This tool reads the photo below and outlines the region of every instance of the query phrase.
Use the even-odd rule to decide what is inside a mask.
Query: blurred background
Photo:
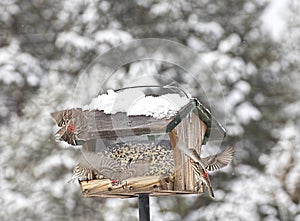
[[[98,92],[137,84],[165,84],[176,83],[209,106],[213,103],[215,116],[222,116],[228,133],[224,143],[236,146],[236,155],[232,165],[212,175],[211,179],[215,190],[216,200],[212,200],[206,195],[151,198],[151,220],[183,220],[187,221],[218,220],[240,220],[287,221],[300,220],[300,77],[300,3],[296,0],[229,0],[225,1],[209,0],[165,1],[149,0],[118,1],[76,0],[51,1],[37,0],[27,1],[15,0],[0,1],[0,148],[0,181],[0,220],[101,220],[106,221],[123,220],[137,220],[137,199],[87,199],[82,197],[78,183],[68,183],[78,152],[62,143],[55,142],[54,135],[57,129],[49,113],[71,107],[75,100],[83,104],[89,103]],[[123,64],[108,76],[98,68],[94,69],[89,66],[98,56],[123,43],[142,38],[157,38],[170,40],[182,44],[197,53],[210,68],[201,69],[191,75],[181,66],[160,61],[139,61]],[[97,72],[97,79],[88,76],[92,69]],[[214,153],[219,150],[208,147],[209,153]],[[111,57],[111,62],[119,64],[116,57]],[[99,91],[91,90],[90,85],[96,85]]]

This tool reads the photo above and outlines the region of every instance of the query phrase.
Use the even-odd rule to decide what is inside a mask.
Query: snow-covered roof
[[[90,104],[83,107],[83,110],[100,110],[107,114],[114,114],[120,112],[125,112],[128,116],[143,115],[147,116],[151,116],[158,119],[167,118],[174,116],[178,111],[190,101],[190,98],[186,97],[182,97],[178,94],[166,94],[158,96],[146,96],[141,90],[137,89],[131,89],[118,92],[112,90],[108,90],[106,94],[102,94],[92,100]]]

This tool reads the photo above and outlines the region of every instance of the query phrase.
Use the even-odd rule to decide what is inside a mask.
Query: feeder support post
[[[139,216],[139,221],[150,221],[150,216],[149,199],[149,194],[139,194],[138,197]]]

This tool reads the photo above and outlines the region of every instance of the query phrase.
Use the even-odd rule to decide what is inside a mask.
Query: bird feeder
[[[141,194],[147,194],[154,196],[184,194],[200,194],[205,191],[204,187],[197,184],[192,168],[190,160],[177,148],[178,142],[189,148],[194,148],[199,154],[199,149],[208,139],[213,131],[224,137],[225,131],[221,125],[215,120],[208,110],[196,98],[189,98],[187,103],[178,110],[174,115],[157,119],[153,116],[137,115],[129,115],[124,112],[111,113],[107,114],[102,110],[87,110],[80,108],[69,109],[52,113],[52,115],[60,129],[57,133],[60,139],[67,142],[72,145],[82,145],[82,147],[85,157],[89,158],[89,153],[97,154],[102,159],[111,159],[112,162],[117,162],[120,167],[118,171],[121,178],[102,176],[93,176],[89,179],[79,181],[83,196],[88,197],[113,197],[122,198],[135,197]],[[132,167],[134,172],[130,173]]]

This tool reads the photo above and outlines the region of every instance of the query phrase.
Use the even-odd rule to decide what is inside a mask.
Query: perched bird
[[[194,150],[196,149],[188,149],[181,144],[177,146],[181,151],[189,157],[190,157],[193,170],[193,171],[196,176],[196,180],[198,181],[202,181],[208,189],[209,193],[212,198],[214,198],[214,194],[210,179],[208,174],[207,171],[214,171],[224,167],[230,163],[232,161],[234,153],[234,148],[229,146],[223,151],[215,155],[207,156],[209,157],[201,158],[200,155]]]
[[[213,198],[214,198],[214,194],[213,189],[211,185],[211,182],[208,174],[206,170],[202,168],[202,167],[199,163],[192,160],[191,159],[191,163],[193,170],[194,174],[196,175],[196,179],[197,183],[200,183],[200,180],[208,189],[209,195]],[[198,190],[199,190],[199,185],[198,188],[197,186]]]
[[[54,113],[52,113],[52,116],[55,120],[60,128],[55,134],[56,140],[62,140],[72,145],[77,145],[77,140],[79,140],[79,137],[83,132],[84,134],[87,127],[87,115],[80,110],[74,109],[69,109],[60,112]]]
[[[73,115],[72,109],[68,109],[68,110],[63,111],[61,115],[61,119],[60,117],[58,124],[59,127],[66,126],[71,119],[72,119]]]
[[[96,176],[93,170],[89,168],[83,167],[82,165],[78,164],[77,164],[73,170],[73,174],[71,179],[67,183],[74,182],[77,180],[81,181],[86,180],[91,180],[95,178]]]
[[[72,117],[74,109],[67,109],[67,110],[55,112],[53,113],[51,113],[52,118],[53,118],[59,127],[61,127],[66,126],[69,121]]]

